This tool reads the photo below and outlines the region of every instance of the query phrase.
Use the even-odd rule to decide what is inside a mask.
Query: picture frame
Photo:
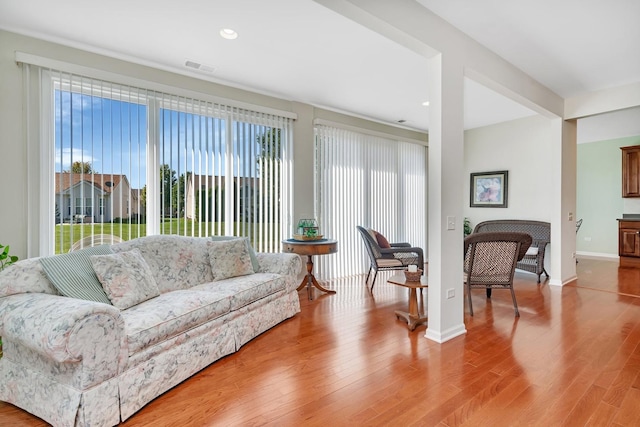
[[[470,207],[481,207],[504,208],[508,207],[508,171],[494,171],[490,172],[470,173]]]

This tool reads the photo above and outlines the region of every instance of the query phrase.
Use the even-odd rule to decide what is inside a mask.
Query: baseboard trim
[[[552,286],[557,286],[561,287],[566,285],[576,280],[577,280],[577,276],[575,275],[571,277],[562,281],[563,280],[550,279],[549,281],[549,285]]]
[[[429,339],[438,343],[443,343],[461,335],[463,335],[467,333],[464,323],[459,325],[442,332],[442,333],[437,332],[430,328],[426,329],[425,338]]]
[[[595,259],[603,259],[618,260],[619,256],[615,254],[606,253],[590,252],[585,252],[581,251],[576,253],[577,256],[586,258]]]

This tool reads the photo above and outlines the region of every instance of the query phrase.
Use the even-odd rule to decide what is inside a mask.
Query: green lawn
[[[146,235],[146,224],[95,223],[93,224],[60,224],[56,225],[55,234],[55,253],[64,253],[68,252],[72,244],[87,236],[99,234],[109,234],[117,236],[126,241],[132,239]],[[161,234],[175,234],[192,236],[192,230],[194,236],[200,236],[200,229],[203,236],[215,234],[212,230],[224,230],[225,223],[200,223],[193,221],[182,219],[165,219],[162,224]]]

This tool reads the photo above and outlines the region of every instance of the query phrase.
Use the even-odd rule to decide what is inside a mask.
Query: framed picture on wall
[[[495,171],[491,172],[470,173],[470,207],[485,207],[506,208],[508,199],[508,171]]]

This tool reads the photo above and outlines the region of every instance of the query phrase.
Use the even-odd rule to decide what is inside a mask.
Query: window
[[[90,198],[86,198],[85,200],[84,211],[84,215],[88,216],[92,216],[93,214],[93,208],[92,199]]]
[[[322,233],[340,241],[340,251],[346,255],[339,257],[319,257],[318,270],[323,278],[333,278],[368,272],[368,258],[363,244],[356,230],[357,225],[374,228],[383,234],[392,242],[410,242],[414,246],[426,247],[426,147],[415,143],[403,142],[331,126],[317,125],[315,131],[315,186],[316,214]]]
[[[51,111],[42,107],[41,132],[50,145],[41,147],[40,156],[53,165],[48,180],[42,175],[41,182],[56,182],[51,188],[41,184],[40,206],[51,206],[40,210],[45,227],[53,230],[50,239],[55,253],[66,252],[74,242],[92,234],[114,234],[125,240],[149,234],[176,234],[192,236],[240,235],[249,237],[257,251],[279,251],[284,229],[289,231],[291,150],[291,118],[224,105],[219,103],[129,86],[24,64],[27,73],[37,71],[40,76],[41,105],[52,105]],[[91,223],[75,224],[76,215],[91,216]],[[66,207],[61,213],[56,206]]]

